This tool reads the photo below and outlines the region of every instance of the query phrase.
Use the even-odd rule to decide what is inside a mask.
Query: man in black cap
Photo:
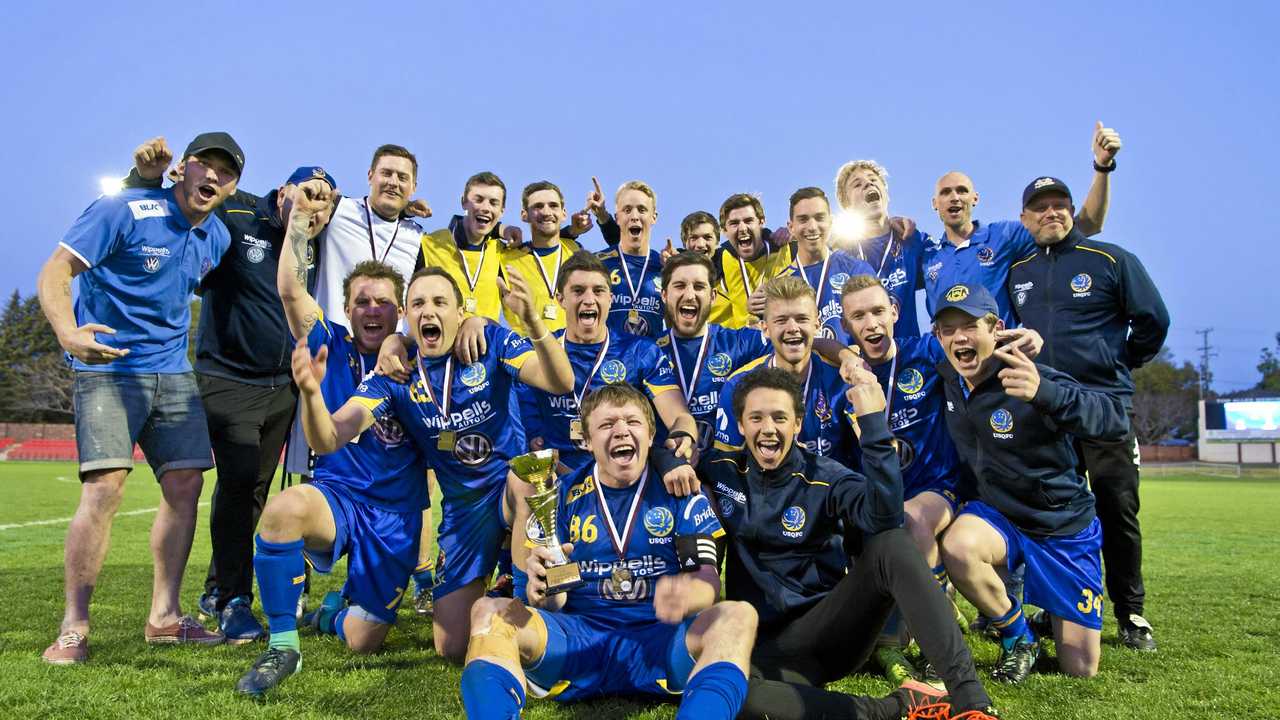
[[[78,508],[68,528],[65,551],[65,608],[59,636],[43,653],[44,661],[64,666],[88,660],[89,603],[105,558],[112,521],[121,501],[125,480],[133,465],[133,444],[140,444],[163,493],[151,532],[154,573],[152,596],[143,636],[149,644],[218,644],[224,639],[180,612],[179,592],[193,537],[203,470],[213,467],[206,420],[187,353],[191,293],[231,244],[226,225],[212,213],[234,192],[245,162],[238,144],[227,133],[206,133],[193,140],[177,166],[175,185],[166,189],[136,189],[98,198],[69,229],[41,271],[38,281],[40,304],[63,349],[73,357],[76,432],[81,490]],[[72,278],[78,278],[79,292],[73,303]]]
[[[265,631],[253,613],[253,535],[275,474],[296,404],[297,390],[290,378],[290,361],[293,345],[276,285],[278,261],[283,247],[289,205],[287,187],[314,184],[336,189],[336,180],[320,166],[300,166],[281,187],[261,197],[239,189],[216,211],[231,233],[231,246],[197,288],[202,298],[195,368],[217,466],[217,476],[210,515],[211,559],[204,590],[198,605],[203,616],[216,618],[229,644],[247,643],[261,637]],[[154,137],[134,150],[135,167],[125,182],[128,187],[158,186],[172,156],[164,138]],[[313,257],[314,238],[327,223],[329,214],[318,214],[310,230]]]
[[[1094,497],[1077,471],[1071,437],[1117,441],[1129,428],[1118,397],[1084,388],[1065,373],[1031,361],[1013,342],[997,347],[996,333],[1004,328],[996,301],[982,285],[957,284],[942,294],[933,329],[948,359],[938,367],[943,383],[947,426],[967,469],[955,491],[965,503],[942,539],[941,551],[951,581],[999,629],[1003,649],[992,676],[999,681],[1018,684],[1029,674],[1039,656],[1039,641],[1023,615],[1019,598],[1007,592],[999,573],[1025,569],[1025,601],[1050,612],[1060,668],[1067,674],[1088,677],[1097,673],[1102,623],[1101,530],[1094,509]]]
[[[1134,385],[1130,372],[1156,357],[1167,335],[1170,319],[1159,292],[1140,261],[1123,247],[1086,238],[1075,225],[1072,196],[1066,184],[1055,177],[1040,177],[1024,189],[1021,221],[1036,242],[1037,251],[1011,266],[1008,289],[1015,314],[1021,323],[1042,333],[1045,343],[1041,360],[1075,378],[1086,387],[1116,395],[1131,415]],[[1087,471],[1102,528],[1106,586],[1123,645],[1145,652],[1157,649],[1150,624],[1143,616],[1145,593],[1141,568],[1142,546],[1139,519],[1139,462],[1136,436],[1132,429],[1119,441],[1076,439],[1075,447],[1082,472]]]

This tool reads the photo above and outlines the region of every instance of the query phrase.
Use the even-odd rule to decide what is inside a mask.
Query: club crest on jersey
[[[143,269],[149,273],[154,273],[158,271],[161,265],[161,260],[159,256],[148,256],[143,263]]]
[[[627,376],[627,370],[625,365],[620,361],[616,359],[611,359],[602,366],[600,372],[601,379],[610,384],[620,383],[625,381]]]
[[[842,273],[837,273],[830,277],[828,281],[833,292],[837,294],[841,293],[843,287],[850,277],[847,273],[840,272]]]
[[[929,280],[936,282],[938,279],[942,263],[936,263],[926,268],[926,273]]]
[[[949,302],[958,302],[967,298],[970,292],[969,288],[964,285],[954,285],[945,293],[945,300]]]
[[[909,368],[903,372],[897,382],[897,388],[903,393],[907,395],[911,395],[921,391],[924,385],[924,378],[921,372],[915,368]]]
[[[481,433],[468,433],[457,438],[455,442],[454,455],[459,462],[470,467],[481,465],[491,457],[493,448],[492,441]]]
[[[980,264],[987,266],[991,265],[994,261],[994,251],[989,247],[982,247],[977,251],[976,256]]]
[[[729,375],[733,368],[731,357],[726,353],[716,353],[709,358],[706,362],[706,367],[714,376],[723,377]]]
[[[721,496],[718,500],[719,507],[721,516],[725,518],[731,517],[735,510],[735,504],[732,498]]]
[[[486,378],[486,373],[484,365],[479,362],[474,362],[464,367],[460,375],[461,380],[465,386],[472,388],[476,387],[484,382]]]
[[[1013,415],[1008,411],[1002,408],[993,412],[990,418],[990,425],[994,432],[997,433],[997,437],[1004,436],[1008,437],[1014,426]]]
[[[791,537],[798,537],[800,532],[804,528],[806,521],[806,514],[804,509],[796,504],[787,508],[783,513],[781,517],[781,523],[784,530],[784,535]]]
[[[1073,277],[1070,282],[1070,289],[1079,296],[1079,294],[1087,293],[1091,289],[1092,283],[1092,279],[1090,275],[1086,273],[1080,273]]]
[[[674,518],[670,510],[664,507],[654,507],[647,511],[644,516],[644,526],[651,536],[659,538],[668,536],[674,528]]]

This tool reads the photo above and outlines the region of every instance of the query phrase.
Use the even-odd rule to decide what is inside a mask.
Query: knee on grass
[[[371,654],[380,650],[390,629],[391,625],[357,605],[352,605],[342,619],[344,641],[349,649],[358,654]]]

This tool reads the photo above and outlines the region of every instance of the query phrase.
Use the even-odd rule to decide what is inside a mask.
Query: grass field
[[[405,607],[383,653],[357,658],[331,639],[303,635],[305,669],[262,703],[234,695],[233,684],[262,647],[150,648],[141,641],[151,577],[147,535],[159,494],[150,472],[141,468],[131,476],[93,606],[92,659],[86,667],[58,668],[42,664],[39,653],[55,637],[62,610],[62,542],[79,493],[72,463],[0,463],[0,707],[14,718],[272,718],[450,718],[463,716],[457,689],[460,670],[438,659],[431,649],[430,626]],[[1276,510],[1280,508],[1280,482],[1166,476],[1144,480],[1143,508],[1149,617],[1157,629],[1160,653],[1148,656],[1119,648],[1108,611],[1100,676],[1086,682],[1047,672],[1016,688],[989,686],[1004,718],[1098,720],[1108,718],[1280,718],[1280,652],[1280,580],[1278,575]],[[532,718],[670,718],[673,708],[613,700],[569,706],[533,702],[525,716]],[[201,506],[201,522],[183,592],[184,607],[192,612],[208,562],[207,506]],[[881,694],[891,690],[886,680],[857,675],[841,682],[836,689]],[[997,657],[995,644],[970,638],[980,673],[984,678]],[[311,597],[340,586],[341,578],[318,576]],[[210,473],[205,492],[206,502],[213,484]]]

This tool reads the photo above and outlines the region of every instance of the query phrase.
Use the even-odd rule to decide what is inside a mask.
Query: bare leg
[[[436,653],[453,662],[462,662],[465,657],[470,634],[470,623],[472,607],[483,595],[485,586],[485,578],[477,578],[466,585],[436,600],[433,622],[433,636]]]
[[[1060,669],[1066,674],[1079,677],[1092,677],[1097,674],[1101,652],[1101,632],[1054,616],[1052,618],[1058,659]]]
[[[179,595],[182,580],[193,541],[198,503],[203,481],[201,470],[183,469],[168,472],[161,476],[159,483],[162,491],[162,499],[149,537],[154,563],[152,602],[148,622],[155,627],[164,627],[177,621],[181,615]]]
[[[951,525],[944,536],[941,545],[942,556],[950,578],[963,596],[988,617],[998,618],[1009,612],[1012,606],[997,570],[1004,567],[1007,560],[1007,550],[1000,534],[985,521],[973,515],[961,515]]]
[[[89,630],[89,609],[90,601],[108,549],[113,518],[122,500],[128,469],[113,469],[84,473],[80,500],[67,532],[64,553],[65,608],[61,632],[75,631],[86,635]]]

